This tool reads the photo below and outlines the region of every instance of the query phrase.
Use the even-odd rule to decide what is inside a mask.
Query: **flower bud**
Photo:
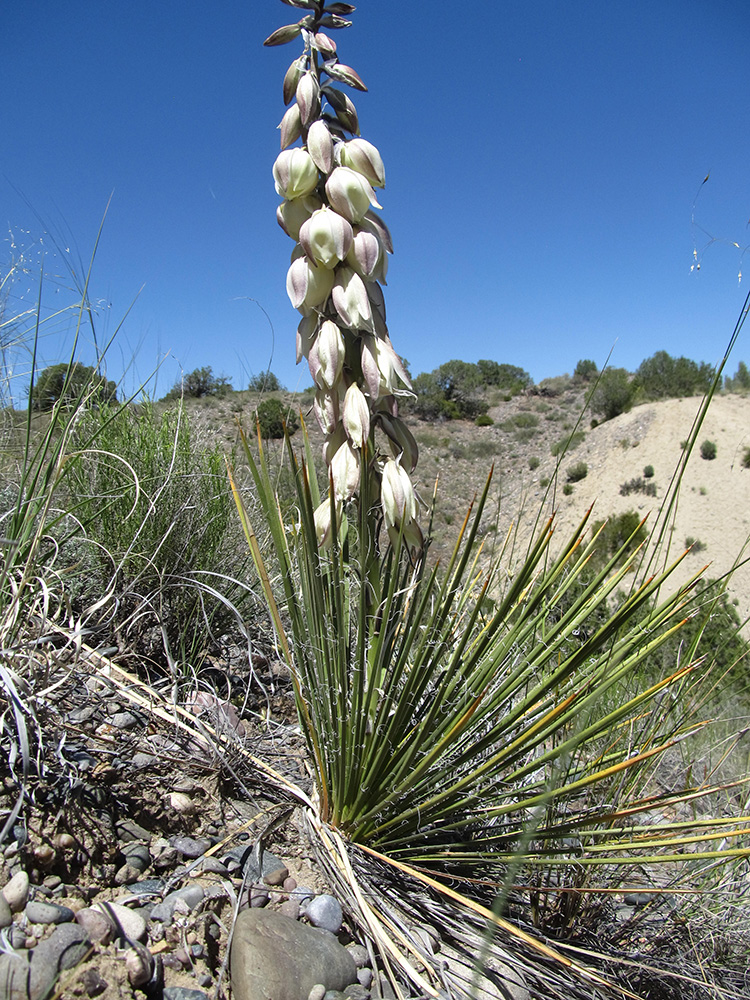
[[[306,315],[315,308],[322,305],[330,295],[334,280],[334,272],[323,267],[317,267],[304,257],[300,257],[292,262],[287,275],[287,292],[293,306],[301,311]]]
[[[316,74],[311,71],[307,71],[302,76],[296,89],[296,100],[299,107],[302,123],[306,125],[316,117],[320,109],[320,85]]]
[[[360,464],[359,457],[348,441],[340,446],[332,458],[330,465],[330,474],[333,485],[335,498],[339,501],[345,501],[351,499],[358,487],[360,478]]]
[[[321,89],[334,111],[340,125],[346,130],[356,135],[359,134],[358,118],[355,106],[348,96],[342,92],[332,87],[324,85]]]
[[[335,212],[325,206],[313,214],[300,228],[299,240],[305,252],[311,260],[327,268],[333,268],[346,257],[353,240],[353,231],[350,223]]]
[[[303,357],[307,358],[312,344],[317,331],[318,321],[317,315],[313,314],[303,317],[298,326],[296,340],[296,362],[298,365]]]
[[[276,159],[273,169],[273,174],[277,193],[282,197],[289,200],[299,198],[312,193],[315,189],[319,180],[318,171],[311,157],[305,150],[298,148],[283,150]]]
[[[360,276],[349,267],[341,267],[336,270],[332,293],[333,304],[344,325],[352,329],[361,329],[372,330],[372,312],[365,284]]]
[[[314,35],[312,42],[313,47],[322,54],[324,59],[329,59],[335,57],[337,49],[336,42],[323,32],[319,32]]]
[[[347,390],[344,400],[343,411],[343,425],[347,435],[353,446],[361,449],[369,436],[370,426],[370,412],[367,400],[357,384],[353,383]]]
[[[326,174],[330,173],[333,165],[333,140],[326,124],[321,120],[316,120],[309,126],[306,147],[313,161],[320,171]]]
[[[321,326],[317,336],[310,348],[308,358],[311,375],[317,386],[322,389],[330,390],[334,387],[342,372],[345,354],[345,346],[343,336],[337,324],[327,319]]]
[[[385,169],[380,153],[374,145],[362,138],[355,138],[341,145],[339,149],[339,160],[341,165],[352,168],[364,176],[375,187],[385,187]]]
[[[284,44],[299,36],[301,32],[301,24],[297,23],[283,26],[272,33],[263,43],[264,46],[275,46]]]
[[[296,242],[299,238],[300,227],[316,211],[322,207],[321,200],[312,194],[305,197],[284,201],[277,209],[277,221],[286,234]]]
[[[332,435],[337,427],[339,420],[339,403],[337,394],[333,394],[325,390],[319,389],[316,393],[313,405],[314,414],[322,432],[327,435]]]
[[[399,358],[393,349],[389,338],[382,338],[365,334],[361,340],[361,364],[363,375],[368,387],[368,391],[373,402],[383,395],[413,395],[409,378]]]
[[[351,222],[359,222],[368,210],[371,204],[377,207],[381,207],[377,202],[374,190],[367,179],[361,174],[347,167],[339,167],[334,168],[327,181],[325,188],[328,199],[332,207]]]
[[[305,62],[305,57],[301,56],[290,65],[286,73],[283,83],[283,96],[284,104],[288,105],[294,98],[297,86],[304,72]]]
[[[387,527],[399,527],[403,521],[405,526],[417,517],[417,505],[416,498],[411,480],[407,472],[401,466],[397,459],[389,459],[383,469],[381,488],[381,501],[383,509],[385,522]]]
[[[393,254],[393,243],[389,229],[377,213],[369,210],[360,222],[360,227],[374,233],[377,236],[387,253]]]
[[[301,134],[301,124],[300,111],[298,105],[294,104],[285,113],[279,126],[281,134],[281,149],[284,150],[298,139]]]
[[[368,89],[358,74],[352,67],[339,63],[327,63],[324,68],[326,73],[332,78],[356,89],[360,91],[366,91]],[[320,22],[326,26],[333,26],[324,19]]]
[[[384,281],[387,270],[387,258],[381,247],[378,238],[372,233],[361,230],[354,234],[351,246],[346,256],[346,263],[362,277],[368,280]]]
[[[413,472],[416,467],[418,459],[418,445],[412,433],[400,418],[381,413],[377,416],[379,423],[387,437],[393,454],[401,461],[408,472]]]
[[[314,512],[314,521],[317,540],[319,547],[324,548],[330,547],[332,540],[332,506],[330,497],[326,497],[320,505]],[[339,527],[342,513],[341,504],[337,503],[334,509],[335,520],[337,528]]]

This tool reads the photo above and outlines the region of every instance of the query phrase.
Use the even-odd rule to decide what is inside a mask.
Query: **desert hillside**
[[[561,459],[557,481],[547,490],[547,481],[554,477],[557,460],[550,453],[550,442],[572,434],[578,412],[574,398],[554,406],[542,399],[514,400],[490,409],[495,426],[480,428],[461,422],[430,426],[417,421],[414,431],[425,452],[420,462],[423,495],[431,495],[431,473],[439,475],[439,496],[436,519],[438,547],[446,546],[454,532],[446,530],[446,522],[453,526],[474,491],[480,487],[491,462],[495,462],[495,492],[500,506],[498,535],[504,535],[511,523],[519,523],[519,544],[527,540],[543,503],[546,515],[554,510],[561,538],[573,531],[590,504],[594,504],[594,517],[600,519],[634,509],[654,522],[702,400],[697,397],[646,403],[590,430],[584,420],[585,438]],[[694,548],[675,573],[681,581],[708,563],[707,575],[716,578],[731,570],[750,534],[750,470],[742,466],[743,453],[750,444],[750,399],[736,395],[715,396],[697,442],[708,440],[717,444],[714,460],[703,459],[697,446],[686,469],[674,522],[670,525],[671,555],[676,559],[691,538]],[[750,566],[737,569],[729,588],[743,619],[750,615]],[[621,485],[640,477],[646,466],[652,466],[656,497],[637,492],[621,495]],[[514,437],[512,429],[520,414],[535,414],[544,415],[566,413],[566,421],[542,420],[533,428],[528,417]],[[585,462],[588,473],[563,492],[569,468]]]

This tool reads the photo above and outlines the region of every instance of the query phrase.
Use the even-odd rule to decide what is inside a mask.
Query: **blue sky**
[[[363,137],[378,145],[386,164],[387,186],[380,199],[395,245],[385,292],[391,337],[416,374],[456,357],[471,361],[487,358],[522,366],[537,380],[570,370],[585,357],[630,368],[659,349],[711,362],[720,358],[747,290],[750,205],[750,6],[741,0],[475,2],[462,13],[447,2],[360,0],[351,28],[335,33],[341,61],[357,68],[370,90],[354,94]],[[90,289],[102,341],[129,312],[109,354],[109,374],[131,388],[163,359],[156,394],[162,395],[184,371],[208,364],[239,387],[269,364],[288,387],[309,385],[307,370],[294,364],[295,314],[283,286],[292,243],[276,225],[272,165],[277,154],[282,78],[300,43],[264,50],[262,39],[298,13],[276,0],[206,3],[29,0],[4,8],[0,55],[4,78],[4,137],[0,171],[3,266],[23,252],[30,274],[13,285],[8,311],[34,304],[41,266],[45,268],[44,315],[70,300],[67,265],[83,270],[111,195]],[[64,316],[48,324],[39,350],[43,364],[65,359],[71,328]],[[89,337],[80,350],[86,362],[95,354]],[[736,360],[750,354],[741,340]],[[691,271],[695,248],[702,268]]]

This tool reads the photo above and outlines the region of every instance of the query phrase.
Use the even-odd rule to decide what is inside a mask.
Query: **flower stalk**
[[[391,343],[386,322],[383,289],[393,244],[386,224],[373,209],[381,209],[376,191],[385,187],[385,167],[378,148],[360,136],[357,110],[342,86],[361,92],[367,89],[357,71],[339,61],[337,44],[327,31],[350,27],[351,4],[318,0],[282,0],[287,5],[305,12],[299,21],[279,28],[263,44],[276,47],[301,37],[305,51],[290,64],[284,76],[282,92],[287,109],[280,124],[281,151],[273,167],[274,187],[283,200],[277,211],[278,224],[295,243],[286,288],[292,305],[303,315],[297,331],[297,362],[306,359],[317,390],[313,411],[325,436],[324,456],[328,466],[330,491],[315,516],[319,544],[330,545],[332,520],[339,521],[347,505],[358,500],[367,504],[368,551],[375,552],[379,524],[383,522],[394,547],[404,542],[412,558],[421,553],[424,541],[418,521],[418,503],[411,479],[418,457],[416,442],[398,413],[398,397],[413,394],[407,371]],[[362,497],[363,464],[367,463],[367,497]]]

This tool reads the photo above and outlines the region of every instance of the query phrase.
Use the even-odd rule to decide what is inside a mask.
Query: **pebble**
[[[151,978],[153,962],[150,953],[144,946],[138,949],[130,948],[126,950],[124,958],[129,982],[132,986],[137,988],[146,984]]]
[[[182,987],[166,987],[163,992],[163,1000],[208,1000],[208,996],[203,990],[199,990]]]
[[[151,919],[170,924],[178,903],[182,903],[189,913],[203,900],[205,893],[204,888],[197,883],[190,883],[185,887],[168,894],[161,903],[155,905],[151,910]]]
[[[75,918],[77,923],[82,926],[91,940],[97,943],[108,943],[111,938],[113,929],[112,924],[108,917],[98,909],[92,908],[84,908],[77,913]]]
[[[9,906],[12,912],[19,912],[25,908],[28,899],[29,891],[29,879],[28,875],[25,871],[21,870],[14,875],[2,890],[2,894]]]
[[[295,900],[290,899],[285,901],[278,907],[278,911],[284,915],[296,920],[299,916],[300,912],[300,904]]]
[[[194,859],[201,857],[211,846],[210,842],[206,839],[200,838],[200,839],[187,836],[177,836],[170,838],[170,845],[187,858]]]
[[[131,763],[137,769],[144,769],[150,766],[156,762],[157,758],[153,755],[143,752],[139,752],[133,755]]]
[[[111,725],[115,726],[116,728],[126,730],[134,728],[138,723],[138,717],[131,712],[125,711],[115,713],[111,716],[110,721]]]
[[[127,886],[128,891],[134,895],[138,896],[161,895],[166,884],[164,880],[159,878],[148,878],[132,883]]]
[[[302,885],[292,890],[289,897],[297,900],[301,905],[306,902],[314,898],[315,892],[312,888]]]
[[[147,844],[151,839],[151,834],[132,819],[126,818],[116,823],[116,832],[121,842],[138,841],[145,841]]]
[[[97,707],[93,705],[87,705],[74,710],[67,714],[66,719],[69,722],[75,724],[79,724],[87,721],[93,717],[97,711]]]
[[[108,988],[109,983],[103,979],[97,970],[89,965],[81,974],[78,978],[78,983],[80,983],[87,996],[93,998],[98,996]]]
[[[357,977],[358,981],[365,989],[369,991],[373,980],[373,971],[369,968],[359,968],[357,971]]]
[[[142,870],[129,864],[125,864],[116,871],[114,878],[115,885],[120,886],[126,885],[133,882],[140,875]]]
[[[147,927],[145,918],[136,911],[116,902],[109,903],[98,903],[94,906],[114,923],[116,936],[122,935],[132,941],[141,941],[145,939]]]
[[[310,901],[305,910],[305,916],[313,926],[327,930],[334,934],[338,934],[343,922],[343,912],[340,904],[336,898],[327,894],[321,894]]]
[[[313,986],[308,995],[308,1000],[324,1000],[326,992],[326,987],[322,984],[317,984]]]
[[[629,906],[642,906],[651,901],[654,894],[641,892],[633,892],[624,894],[624,903]]]
[[[172,792],[169,796],[169,800],[170,806],[178,812],[184,815],[188,815],[195,811],[195,804],[188,794],[181,792]]]
[[[369,954],[366,948],[361,945],[354,944],[348,946],[347,950],[354,961],[357,969],[361,969],[369,965],[370,961]]]
[[[263,908],[268,904],[270,897],[268,891],[260,887],[252,886],[249,891],[248,896],[249,906],[252,908]]]
[[[212,856],[203,858],[197,871],[201,871],[205,873],[211,873],[226,876],[230,873],[227,868],[221,861]]]
[[[135,869],[140,873],[144,872],[149,866],[151,862],[151,856],[148,847],[144,844],[137,842],[130,842],[122,845],[122,853],[126,859],[127,865]]]
[[[289,876],[289,871],[287,867],[282,865],[281,867],[273,869],[269,871],[265,872],[265,856],[263,865],[264,871],[263,881],[268,885],[273,887],[282,885]]]
[[[4,896],[0,893],[0,929],[9,927],[13,922],[13,917],[10,906]]]
[[[50,903],[33,900],[27,904],[25,911],[26,917],[30,923],[47,924],[57,924],[66,923],[73,921],[75,914],[70,908]]]

